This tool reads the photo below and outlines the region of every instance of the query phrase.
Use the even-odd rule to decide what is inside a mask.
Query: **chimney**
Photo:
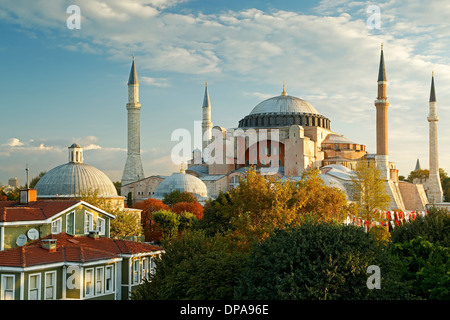
[[[31,202],[33,202],[37,200],[37,190],[33,189],[23,189],[25,190],[20,190],[20,204],[27,204]]]
[[[93,238],[94,239],[98,239],[99,237],[99,232],[94,230],[93,231],[89,231],[89,237]]]
[[[56,252],[56,245],[57,239],[43,239],[42,242],[42,248],[46,249],[50,252]]]

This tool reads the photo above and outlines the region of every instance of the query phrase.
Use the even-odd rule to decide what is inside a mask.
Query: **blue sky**
[[[448,21],[450,6],[445,0],[334,1],[136,0],[35,0],[3,0],[0,4],[0,95],[1,99],[0,134],[0,183],[6,184],[10,177],[17,177],[24,184],[26,164],[30,167],[32,177],[67,161],[69,145],[76,141],[85,147],[85,162],[102,170],[114,181],[120,180],[126,156],[126,123],[127,81],[134,51],[140,83],[142,160],[145,174],[169,174],[180,167],[170,161],[171,150],[177,142],[171,141],[171,134],[177,127],[193,131],[194,121],[201,120],[204,85],[207,80],[212,106],[213,124],[231,129],[262,100],[280,94],[284,80],[288,94],[305,99],[331,120],[331,130],[365,146],[370,153],[375,153],[375,98],[380,45],[383,41],[388,81],[389,113],[389,160],[396,162],[401,174],[408,175],[419,157],[423,168],[428,168],[428,103],[431,73],[434,69],[438,104],[440,166],[450,172],[450,30]],[[81,9],[81,29],[68,29],[66,8],[74,3]],[[371,13],[366,12],[370,4],[380,7],[380,29],[369,29],[367,21]]]

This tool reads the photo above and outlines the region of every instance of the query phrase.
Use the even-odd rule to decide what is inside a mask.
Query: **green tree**
[[[450,300],[450,248],[441,246],[439,242],[433,243],[419,236],[408,241],[394,244],[391,248],[392,252],[400,257],[405,267],[405,270],[402,277],[403,281],[411,282],[411,293],[423,299],[429,299]]]
[[[397,243],[407,242],[420,237],[433,243],[438,243],[445,247],[450,247],[450,215],[446,209],[433,207],[429,209],[428,216],[423,217],[419,215],[413,220],[408,223],[395,228],[391,233],[391,238],[392,242]]]
[[[234,289],[237,279],[243,270],[247,258],[246,254],[239,251],[228,240],[221,236],[210,237],[199,231],[185,232],[179,237],[163,243],[165,251],[160,260],[156,261],[156,267],[157,271],[148,282],[142,283],[132,295],[133,300],[217,300],[229,300],[233,298]]]
[[[371,161],[361,161],[357,166],[354,172],[351,183],[352,196],[356,203],[360,216],[365,220],[371,220],[378,217],[375,214],[375,209],[380,210],[386,210],[390,202],[390,198],[388,194],[385,182],[382,178],[381,173],[377,167],[375,162]]]
[[[174,237],[178,232],[180,224],[180,216],[172,211],[166,210],[161,210],[153,213],[153,218],[154,220],[160,228],[162,232],[163,238],[169,239]]]
[[[395,280],[398,272],[399,261],[393,256],[370,235],[358,228],[335,223],[306,221],[299,227],[291,227],[276,231],[264,242],[255,246],[249,257],[249,262],[236,287],[235,294],[236,299],[266,300],[273,299],[278,300],[305,299],[309,300],[400,299],[407,297],[408,293],[406,284]],[[382,271],[381,276],[381,289],[370,290],[367,286],[367,268],[371,265],[378,265]]]
[[[170,206],[180,202],[196,202],[197,198],[192,194],[188,192],[184,191],[185,192],[180,192],[179,190],[175,190],[170,193],[164,195],[163,203],[164,203]]]
[[[46,173],[46,171],[41,171],[43,172],[40,172],[38,176],[34,177],[30,182],[30,186],[29,184],[30,189],[33,189],[39,181]]]

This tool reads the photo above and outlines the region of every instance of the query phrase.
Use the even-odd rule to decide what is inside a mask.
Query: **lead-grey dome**
[[[301,126],[315,126],[330,130],[330,120],[321,114],[308,102],[300,98],[288,95],[285,91],[283,86],[283,91],[280,95],[265,100],[256,105],[249,114],[239,121],[238,127],[242,128],[281,127],[285,127],[297,124]]]
[[[207,199],[207,188],[204,182],[198,178],[190,174],[187,174],[183,171],[178,173],[174,173],[159,184],[153,196],[154,198],[163,200],[166,194],[169,194],[173,191],[177,190],[181,192],[187,192],[192,194],[196,196],[199,201]]]
[[[292,113],[319,114],[319,112],[308,102],[304,100],[297,97],[281,94],[283,95],[273,97],[263,101],[256,105],[250,113],[250,115],[264,114],[273,113],[281,114]]]
[[[74,144],[69,147],[69,162],[65,164],[56,167],[47,172],[38,182],[35,187],[38,197],[76,197],[84,195],[90,192],[97,192],[98,196],[111,197],[117,197],[118,195],[115,186],[105,173],[94,167],[83,163],[83,150],[78,144]]]

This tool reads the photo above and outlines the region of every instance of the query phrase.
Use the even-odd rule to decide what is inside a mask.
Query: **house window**
[[[29,275],[28,288],[28,300],[39,300],[40,298],[40,292],[41,284],[40,286],[41,280],[41,274],[31,274]]]
[[[133,284],[139,284],[141,279],[140,278],[140,261],[141,260],[137,259],[133,261]]]
[[[97,230],[100,236],[101,235],[105,235],[105,219],[101,218],[97,218]]]
[[[57,234],[62,232],[62,219],[60,218],[52,222],[51,226],[51,230],[52,234]]]
[[[91,268],[85,270],[85,293],[85,297],[88,297],[93,296],[94,292],[94,286],[93,273],[93,269]]]
[[[105,269],[105,292],[108,293],[112,292],[113,290],[113,266],[106,266]]]
[[[3,300],[14,300],[15,283],[15,279],[14,275],[2,275],[1,278],[1,286],[0,299]]]
[[[71,213],[67,214],[66,221],[66,233],[74,235],[75,233],[75,212],[69,212]]]
[[[147,258],[143,258],[142,261],[142,277],[143,279],[147,279],[149,274],[148,273],[148,260]]]
[[[95,293],[96,295],[103,294],[104,290],[103,284],[104,276],[104,268],[102,267],[97,267],[96,269],[95,288]]]
[[[55,300],[56,298],[56,271],[51,271],[53,272],[46,272],[45,275],[45,295],[44,299],[47,300]]]
[[[87,234],[91,231],[93,231],[93,214],[86,211],[85,212],[85,222],[84,233]]]
[[[156,270],[155,258],[153,257],[151,258],[150,259],[150,274],[155,274]]]

